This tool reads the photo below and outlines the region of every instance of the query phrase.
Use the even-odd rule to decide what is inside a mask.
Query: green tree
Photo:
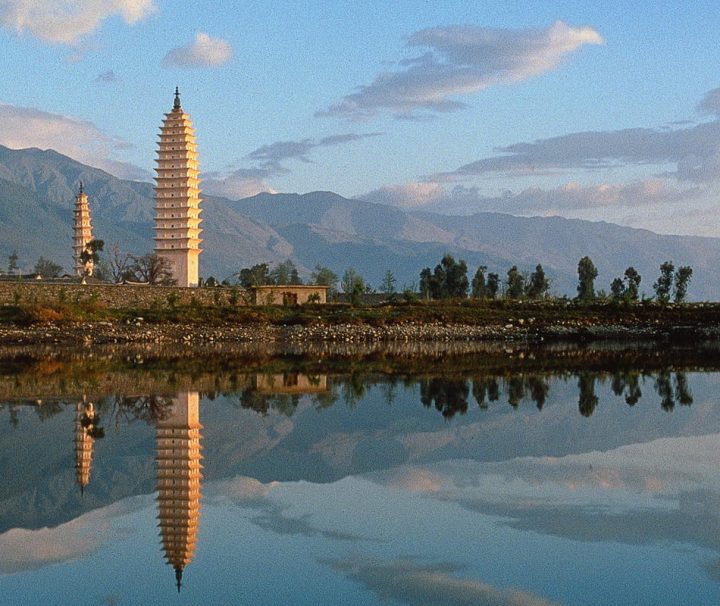
[[[385,273],[382,280],[379,288],[380,292],[384,294],[389,296],[395,294],[396,290],[395,288],[396,280],[392,271],[388,269]]]
[[[578,275],[579,281],[577,289],[578,295],[577,299],[582,302],[587,302],[595,300],[594,281],[598,275],[598,271],[589,256],[582,257],[578,264]]]
[[[506,294],[509,299],[517,299],[521,298],[524,292],[524,279],[517,267],[514,265],[507,271]]]
[[[240,283],[243,287],[248,288],[255,286],[260,286],[270,284],[271,280],[269,273],[269,268],[267,263],[260,263],[248,268],[242,268],[238,274]]]
[[[549,289],[549,281],[545,274],[542,265],[538,264],[534,272],[530,275],[530,279],[526,291],[526,295],[531,299],[536,299],[545,297]]]
[[[19,257],[16,249],[14,249],[8,258],[8,273],[13,274],[18,270],[18,261]]]
[[[680,266],[675,274],[674,280],[675,284],[674,295],[674,299],[676,303],[680,303],[684,302],[687,294],[687,289],[692,276],[693,271],[690,266]]]
[[[365,281],[361,275],[353,268],[348,268],[344,273],[341,280],[341,287],[344,293],[349,297],[351,304],[355,305],[359,303],[360,297],[365,291],[366,287]]]
[[[657,280],[653,285],[658,302],[665,304],[669,301],[674,277],[674,266],[672,262],[666,261],[660,265],[660,275]]]
[[[268,277],[270,283],[278,285],[295,285],[302,284],[295,264],[289,259],[281,263],[277,264],[273,270],[269,272]]]
[[[611,291],[612,299],[617,302],[624,300],[625,296],[625,286],[623,280],[618,277],[613,280],[610,287]]]
[[[312,284],[326,286],[328,287],[328,294],[334,297],[337,291],[338,277],[333,271],[319,264],[315,266],[314,270],[311,274],[310,279]]]
[[[44,278],[56,278],[61,275],[63,268],[58,264],[41,256],[35,265],[34,272]]]
[[[471,287],[472,285],[471,295],[475,298],[487,298],[488,295],[485,274],[487,270],[487,266],[481,264],[478,268],[472,280]]]
[[[80,260],[84,267],[84,275],[91,276],[93,273],[95,265],[99,262],[99,252],[103,251],[104,247],[104,241],[102,240],[95,239],[88,242],[80,255]]]
[[[498,293],[500,284],[500,279],[499,274],[495,273],[489,273],[487,280],[487,291],[489,299],[495,299]]]
[[[579,374],[578,380],[579,396],[578,407],[581,414],[586,417],[590,417],[593,413],[599,401],[599,400],[595,393],[595,377],[589,373],[586,372]]]
[[[464,260],[456,261],[451,254],[445,254],[432,273],[429,268],[424,268],[420,274],[420,292],[425,298],[440,299],[452,297],[466,297],[469,285],[467,274],[467,266]]]
[[[624,275],[626,284],[625,295],[627,301],[634,302],[639,300],[639,286],[641,282],[641,276],[632,266],[627,268]]]

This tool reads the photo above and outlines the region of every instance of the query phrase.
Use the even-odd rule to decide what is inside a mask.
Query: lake
[[[665,344],[534,345],[449,344],[357,347],[327,345],[294,350],[268,345],[194,351],[136,348],[75,351],[0,350],[0,592],[2,604],[305,604],[382,605],[720,604],[720,349],[713,342],[681,348]]]

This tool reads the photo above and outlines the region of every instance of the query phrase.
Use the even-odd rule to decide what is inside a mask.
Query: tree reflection
[[[595,375],[588,373],[580,373],[578,376],[578,384],[579,394],[578,407],[581,414],[586,417],[590,417],[593,413],[598,403],[598,398],[595,393]]]
[[[420,398],[421,402],[424,406],[429,408],[433,405],[446,418],[452,418],[456,413],[465,414],[468,409],[468,404],[469,386],[467,381],[463,380],[450,380],[438,378],[420,380]]]

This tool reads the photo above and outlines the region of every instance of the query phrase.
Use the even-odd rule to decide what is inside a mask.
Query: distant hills
[[[691,265],[695,271],[689,294],[693,299],[720,299],[720,239],[662,235],[607,223],[539,217],[523,218],[493,212],[460,217],[408,210],[341,197],[331,192],[315,192],[304,194],[261,194],[238,201],[205,195],[203,206],[203,250],[200,275],[225,278],[252,264],[292,259],[306,276],[317,263],[328,266],[339,275],[348,267],[355,267],[371,284],[378,286],[386,269],[394,271],[398,287],[416,285],[421,268],[435,265],[446,251],[467,261],[471,275],[481,263],[504,276],[511,264],[529,271],[541,262],[551,279],[553,292],[572,295],[575,291],[577,261],[588,254],[601,272],[595,286],[608,289],[610,281],[632,264],[644,278],[640,288],[650,295],[661,262],[671,259],[677,265]],[[71,268],[72,205],[80,180],[89,196],[95,235],[109,247],[116,243],[124,250],[138,255],[153,250],[153,184],[122,180],[51,150],[28,149],[13,150],[0,146],[0,269],[13,249],[18,249],[20,269],[31,269],[40,255]]]

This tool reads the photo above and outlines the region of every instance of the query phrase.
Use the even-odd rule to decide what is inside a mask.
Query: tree
[[[625,296],[625,286],[623,280],[618,277],[613,280],[610,287],[611,291],[612,299],[617,302],[624,300]]]
[[[33,272],[45,278],[56,278],[61,275],[63,268],[58,264],[41,256],[35,265]]]
[[[302,284],[296,266],[290,259],[278,264],[268,275],[268,282],[277,285],[293,285]]]
[[[80,260],[84,267],[84,276],[92,276],[95,265],[99,262],[99,253],[104,249],[104,241],[95,239],[88,242],[80,255]]]
[[[427,300],[433,297],[433,277],[432,272],[429,267],[427,267],[420,271],[420,276],[419,289],[421,297]]]
[[[267,263],[260,263],[248,268],[242,268],[238,274],[240,283],[243,287],[248,288],[255,286],[260,286],[269,284],[271,282],[269,274],[269,268]]]
[[[518,299],[522,297],[524,290],[524,278],[515,265],[507,271],[506,294],[509,299]]]
[[[464,260],[456,262],[451,255],[446,254],[441,261],[445,274],[447,296],[451,297],[460,298],[466,297],[469,285],[467,274],[467,266]]]
[[[396,280],[392,271],[390,270],[386,270],[379,288],[380,292],[384,294],[389,296],[395,294],[396,290],[395,289]]]
[[[578,295],[577,299],[582,302],[587,302],[595,300],[594,281],[598,276],[598,271],[589,256],[582,257],[578,264],[578,273],[579,281],[577,289]]]
[[[624,275],[626,283],[625,296],[626,300],[633,302],[639,301],[639,287],[641,280],[640,274],[631,266],[627,268]]]
[[[674,278],[675,286],[674,299],[676,303],[680,303],[684,302],[687,294],[687,288],[692,276],[693,269],[689,266],[680,266],[677,271]]]
[[[18,253],[16,249],[14,249],[8,258],[8,273],[13,274],[18,270]]]
[[[674,272],[674,266],[672,262],[666,261],[660,265],[660,275],[657,280],[653,285],[658,302],[664,304],[668,302],[670,298],[671,289],[673,284]]]
[[[530,275],[530,279],[526,291],[526,295],[531,299],[543,298],[546,295],[549,288],[549,281],[546,276],[542,265],[538,264],[534,272]]]
[[[471,287],[472,287],[471,296],[477,298],[487,298],[488,294],[488,291],[486,283],[485,273],[487,270],[487,266],[481,265],[478,268],[472,280]]]
[[[599,400],[595,393],[595,377],[589,373],[585,372],[579,374],[578,382],[579,394],[578,408],[580,413],[586,417],[590,417],[598,404]]]
[[[464,260],[456,262],[451,254],[446,254],[432,272],[427,267],[420,272],[420,292],[425,298],[440,299],[452,297],[466,297],[469,285],[467,274],[467,266]]]
[[[499,274],[495,273],[489,273],[487,281],[487,291],[489,299],[495,299],[499,290],[500,281]]]
[[[351,304],[356,305],[359,301],[360,296],[365,292],[366,285],[364,280],[360,274],[353,268],[348,268],[344,273],[341,282],[341,286],[344,293],[349,297]]]
[[[311,274],[310,279],[312,284],[327,286],[328,288],[328,296],[333,297],[336,295],[337,291],[338,276],[333,271],[328,268],[317,264],[314,270]]]
[[[114,244],[111,249],[108,262],[109,262],[109,269],[111,278],[114,283],[120,283],[125,280],[133,279],[132,265],[133,259],[131,254],[122,252],[118,244]]]
[[[153,252],[139,257],[132,257],[131,271],[134,278],[138,281],[154,285],[162,285],[167,286],[176,284],[176,280],[172,276],[172,266],[168,258],[160,257],[157,253]]]

